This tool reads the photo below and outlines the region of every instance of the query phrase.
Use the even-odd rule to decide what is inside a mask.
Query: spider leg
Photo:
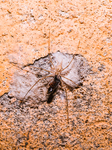
[[[64,90],[61,85],[61,88],[65,91],[66,95],[66,108],[67,118],[67,122],[69,125],[69,118],[68,105],[67,93],[67,89],[65,88]],[[65,84],[63,80],[60,80],[61,82]]]
[[[21,105],[27,101],[23,99],[24,100],[20,100],[20,105]],[[44,86],[48,84],[42,84],[44,85],[37,87],[40,88]],[[25,99],[26,94],[24,97]],[[46,101],[41,101],[43,102],[47,101],[45,100]],[[28,92],[27,91],[27,93],[28,93]],[[38,97],[37,96],[37,98],[38,98]]]
[[[62,59],[60,66],[61,67],[60,71],[61,73],[63,61]]]
[[[50,59],[50,63],[52,64],[51,68],[52,70],[52,65],[54,67],[51,57],[50,48],[51,47],[50,44],[50,27],[49,29],[49,34],[48,47],[48,55]],[[52,72],[52,73],[54,72],[50,70],[50,71],[40,67],[35,67],[35,68],[44,70],[44,71],[48,72]],[[50,19],[51,21],[51,18]],[[24,67],[25,67],[25,66],[24,65]]]
[[[76,85],[78,88],[79,85],[75,83],[75,82],[68,78],[61,75],[62,77],[70,81]],[[80,87],[80,88],[86,92],[83,88]],[[67,85],[66,82],[65,84]],[[64,82],[64,81],[63,80],[63,82]],[[69,86],[69,85],[68,84],[68,86]]]
[[[24,100],[26,96],[37,83],[42,80],[48,77],[54,77],[50,75],[45,77],[44,77],[35,82],[35,83],[27,92],[23,98]]]
[[[32,67],[34,68],[43,70],[47,72],[53,73],[54,72],[50,70],[50,71],[43,68],[37,67]]]
[[[34,68],[43,70],[50,73],[53,73],[53,71],[44,69],[45,68],[37,67],[32,67]],[[13,65],[13,66],[19,68],[21,70],[22,70],[24,69],[24,70],[24,71],[28,72],[30,71],[26,70],[24,68],[27,66],[25,66],[21,68],[19,67],[14,64]],[[33,72],[32,74],[34,74]]]
[[[34,68],[43,70],[47,72],[51,72],[53,71],[49,70],[39,67],[32,67]],[[23,66],[22,68],[18,67],[19,68],[23,70],[26,66],[27,68],[27,65]],[[27,71],[29,70],[24,70]]]
[[[67,89],[65,87],[66,99],[66,106],[67,118],[67,122],[69,125],[69,117],[68,106],[68,102],[67,93]]]
[[[61,70],[61,72],[67,68],[72,62],[74,58],[74,55],[72,59],[67,66]]]
[[[66,96],[66,106],[67,118],[67,122],[69,125],[69,117],[68,104],[67,91],[66,87],[64,90],[65,90]],[[70,79],[63,76],[62,77],[64,78],[71,81],[72,82],[77,86],[79,85],[77,84],[73,81]],[[62,79],[59,80],[63,83],[65,84],[63,85],[66,85],[70,87],[69,85],[65,83]],[[63,90],[62,86],[61,87]],[[80,88],[82,89],[81,86]],[[85,91],[84,88],[83,90]]]
[[[24,100],[26,96],[37,83],[42,80],[48,77],[54,77],[50,75],[45,77],[44,77],[40,79],[36,82],[35,83],[27,92],[23,98],[23,100],[20,100],[20,107],[25,101]],[[39,86],[38,88],[42,87],[43,86]]]
[[[51,47],[50,42],[50,27],[49,29],[49,34],[48,47],[48,55],[50,59],[50,63],[52,64],[51,68],[52,70],[52,65],[54,67],[51,57],[50,48]],[[51,18],[50,19],[51,21]]]

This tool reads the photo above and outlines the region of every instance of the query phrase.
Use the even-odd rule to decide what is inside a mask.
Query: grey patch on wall
[[[57,74],[58,70],[61,69],[60,74],[62,81],[64,81],[65,85],[67,86],[67,85],[73,89],[74,89],[80,86],[86,78],[90,71],[91,70],[89,65],[87,61],[83,56],[79,54],[74,54],[76,55],[66,53],[62,53],[58,51],[59,52],[53,53],[50,56],[48,55],[35,61],[33,64],[30,64],[24,67],[23,68],[21,71],[15,73],[12,80],[10,87],[9,97],[14,97],[20,100],[22,100],[27,92],[29,93],[26,95],[25,100],[28,103],[33,103],[34,105],[47,100],[47,92],[49,83],[51,83],[54,79],[55,74]],[[28,92],[28,91],[39,79],[39,82]],[[43,77],[45,77],[47,78],[42,79]],[[50,77],[46,77],[47,76],[51,76]],[[50,62],[50,57],[51,59],[51,61]],[[72,63],[71,61],[72,59]]]

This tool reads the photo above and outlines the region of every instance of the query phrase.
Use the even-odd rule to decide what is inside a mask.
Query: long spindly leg
[[[44,77],[35,82],[35,83],[27,92],[23,98],[24,100],[26,96],[32,89],[38,82],[44,79],[50,77],[54,77],[50,75],[45,77]]]
[[[68,104],[68,100],[67,93],[67,89],[65,88],[64,90],[66,94],[66,106],[67,118],[67,122],[69,125],[69,117]],[[62,77],[64,78],[71,81],[72,82],[77,86],[79,85],[77,84],[73,81],[70,79],[63,76]],[[63,84],[68,86],[71,87],[67,84],[61,79],[61,85],[63,82]],[[63,89],[62,86],[61,88]],[[85,91],[84,88],[83,90]],[[82,88],[81,87],[81,89],[82,89]]]
[[[76,85],[78,88],[79,85],[75,83],[75,82],[68,78],[61,75],[61,77],[62,77],[70,81]],[[80,88],[86,92],[83,88],[80,87]],[[66,82],[65,84],[67,85]],[[63,82],[64,82],[64,81],[63,80]],[[69,86],[69,85],[68,84],[68,86]]]
[[[20,106],[26,102],[26,99],[25,101],[24,99],[20,101]],[[38,87],[38,89],[42,87],[47,85],[48,83],[47,84],[43,84],[43,85]],[[40,102],[37,103],[36,101],[36,104],[39,104]],[[37,100],[39,98],[37,95]],[[41,102],[43,102],[47,101],[45,100],[43,101]]]
[[[69,115],[68,106],[68,102],[67,93],[67,89],[65,87],[66,99],[66,106],[67,118],[67,122],[69,125]]]
[[[50,73],[53,73],[53,71],[49,70],[39,67],[32,67],[34,68],[43,70]],[[24,68],[27,66],[25,66],[21,68],[20,67],[16,67],[19,68],[21,70],[22,69],[23,71],[23,68],[25,70],[24,71],[28,72],[30,71],[26,70]],[[13,66],[15,66],[14,64]],[[33,73],[32,72],[32,74],[33,74]]]
[[[39,67],[32,67],[34,68],[43,70],[50,73],[53,73],[53,71],[49,70]],[[23,70],[24,69],[24,71],[29,72],[31,72],[29,70],[25,70],[24,68],[28,66],[25,66],[21,68],[18,66],[17,67],[18,68],[21,70],[22,69]],[[14,65],[15,67],[17,66],[15,65],[13,63],[13,67]],[[32,73],[32,74],[36,75],[33,73]]]
[[[50,59],[50,63],[53,64],[51,66],[51,70],[53,65],[54,66],[51,58],[50,47],[51,47],[50,42],[50,27],[49,30],[49,34],[48,47],[48,55]],[[51,21],[51,18],[50,19]]]
[[[50,70],[48,70],[41,67],[33,67],[33,68],[40,69],[46,71],[46,72],[50,72],[51,73],[51,72],[53,73],[53,71]],[[24,66],[22,69],[22,70],[24,69],[25,71],[29,71],[29,70],[25,70],[24,68],[28,66]],[[21,69],[21,68],[20,69]]]
[[[52,66],[54,66],[51,58],[50,47],[51,47],[50,44],[50,27],[49,29],[49,33],[48,46],[48,55],[50,59],[51,67],[51,70],[50,71],[40,67],[35,67],[36,69],[40,69],[45,71],[48,72],[52,72],[53,74],[53,71],[51,71],[53,67]],[[51,19],[50,18],[50,20],[51,20]]]
[[[61,72],[67,68],[72,62],[74,58],[74,55],[72,59],[67,66],[61,70]]]
[[[50,43],[50,27],[49,29],[49,33],[48,46],[48,54],[50,54],[50,46],[51,48]]]
[[[67,122],[69,125],[69,117],[68,104],[67,91],[66,87],[64,90],[62,87],[62,85],[61,88],[65,91],[66,95],[66,108],[67,118]],[[65,83],[62,79],[61,81],[61,84],[63,83],[65,86]]]
[[[53,73],[53,71],[44,69],[45,68],[36,67],[32,67],[34,68],[43,70],[50,73]]]

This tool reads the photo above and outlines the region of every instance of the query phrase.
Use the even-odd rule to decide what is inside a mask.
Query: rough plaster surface
[[[103,150],[112,148],[112,135],[111,131],[112,121],[111,99],[112,95],[111,93],[112,69],[111,65],[112,57],[112,2],[107,0],[105,1],[90,1],[86,0],[76,1],[35,1],[12,1],[2,0],[0,3],[0,76],[0,96],[1,94],[0,103],[0,149],[68,149],[96,149]],[[27,105],[24,105],[24,109],[19,109],[17,98],[12,98],[6,94],[10,91],[9,87],[11,83],[11,80],[15,72],[19,72],[23,66],[33,63],[35,59],[46,56],[48,53],[48,47],[49,27],[51,34],[51,52],[56,52],[58,51],[73,54],[81,54],[87,59],[94,73],[88,79],[84,84],[87,90],[78,89],[68,95],[69,99],[69,116],[71,120],[69,124],[66,123],[65,99],[57,95],[54,101],[49,105],[44,103],[35,108],[31,108]]]

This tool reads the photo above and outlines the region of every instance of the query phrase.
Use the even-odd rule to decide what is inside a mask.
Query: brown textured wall
[[[90,0],[59,1],[55,0],[53,1],[41,0],[43,1],[35,0],[32,1],[28,0],[13,1],[1,0],[0,3],[0,89],[1,101],[5,101],[5,97],[4,100],[2,94],[9,92],[9,87],[11,79],[14,73],[18,71],[25,65],[32,63],[37,59],[48,54],[48,45],[49,27],[51,34],[51,52],[56,52],[58,49],[62,52],[82,54],[89,62],[93,68],[92,70],[97,73],[85,84],[94,84],[94,88],[97,93],[93,93],[93,102],[91,101],[91,107],[82,106],[82,110],[75,110],[75,114],[76,120],[68,125],[64,119],[60,124],[61,117],[66,114],[58,113],[56,120],[47,126],[42,120],[38,122],[34,121],[37,116],[34,115],[33,110],[29,108],[29,118],[25,117],[22,111],[18,112],[20,118],[24,118],[24,125],[22,125],[22,121],[17,121],[17,113],[15,116],[16,109],[12,111],[8,112],[7,102],[5,106],[1,102],[0,109],[0,149],[36,149],[75,149],[79,150],[84,149],[90,150],[94,149],[105,150],[105,149],[110,150],[112,145],[111,127],[112,119],[111,100],[112,92],[111,94],[112,66],[111,68],[112,60],[112,1],[106,0],[96,0],[88,1]],[[69,108],[72,117],[73,110],[72,105],[70,105]],[[13,97],[10,103],[10,105],[16,101]],[[59,100],[57,105],[61,105]]]

